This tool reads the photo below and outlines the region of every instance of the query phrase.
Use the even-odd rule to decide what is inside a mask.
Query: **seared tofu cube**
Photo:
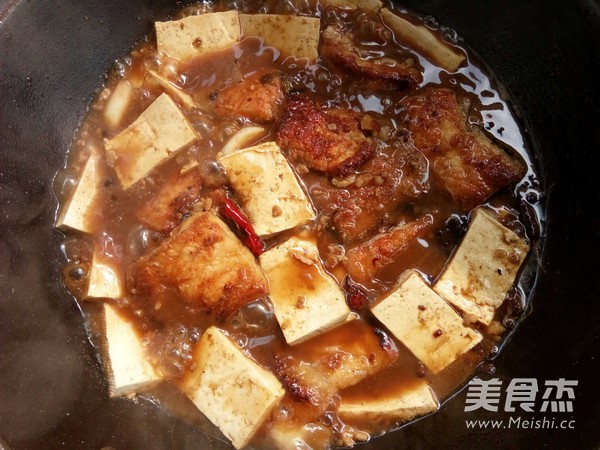
[[[115,137],[104,142],[108,161],[114,160],[114,166],[123,188],[127,189],[144,177],[154,168],[171,157],[180,149],[196,139],[196,133],[172,99],[166,94],[161,94],[133,123]]]
[[[85,297],[86,300],[108,299],[118,299],[122,297],[123,293],[123,281],[119,271],[114,267],[100,259],[96,251],[93,256],[89,274],[89,281]]]
[[[274,47],[281,51],[283,56],[292,56],[298,58],[307,58],[313,61],[317,59],[320,34],[320,19],[310,17],[287,15],[265,14],[240,14],[243,37],[254,36],[261,37],[264,41],[265,45]]]
[[[238,41],[240,36],[240,24],[238,11],[229,11],[189,16],[177,21],[155,22],[157,41],[157,48],[171,57],[185,62],[195,57],[230,47]]]
[[[423,380],[418,380],[408,385],[390,388],[386,396],[381,398],[377,397],[345,401],[343,398],[338,410],[338,414],[344,422],[351,424],[355,422],[370,431],[380,431],[377,427],[383,424],[399,424],[436,411],[439,407],[437,400],[427,382]],[[373,430],[368,427],[374,426]]]
[[[431,372],[436,373],[441,371],[482,340],[482,336],[470,328],[464,326],[462,318],[442,299],[430,288],[416,271],[407,271],[401,277],[396,288],[390,295],[379,302],[371,306],[371,311],[386,327],[399,340],[419,359],[424,363]]]
[[[266,235],[289,229],[315,218],[315,213],[311,203],[277,144],[270,142],[219,156],[218,160],[225,169],[230,183],[241,199],[244,210],[258,235]]]
[[[183,381],[181,385],[183,391],[206,417],[218,427],[237,449],[246,446],[276,405],[280,402],[285,392],[281,384],[274,375],[251,359],[219,329],[211,327],[204,334],[194,352],[194,360],[198,366]]]
[[[268,278],[270,287],[270,297],[274,305],[275,314],[288,344],[293,345],[308,339],[346,321],[350,313],[345,301],[344,293],[333,277],[326,273],[319,258],[317,247],[313,243],[296,238],[292,238],[260,256],[260,263]]]
[[[109,393],[111,397],[122,396],[136,393],[160,381],[161,378],[146,358],[145,351],[141,338],[137,333],[133,325],[120,315],[118,309],[109,303],[104,303],[103,308],[102,359],[109,386]]]
[[[170,290],[183,300],[197,305],[223,319],[240,307],[267,294],[268,284],[264,274],[250,251],[239,240],[221,219],[209,212],[199,212],[189,217],[166,239],[154,250],[137,261],[132,268],[130,276],[134,289],[140,294],[159,301]]]
[[[505,227],[483,208],[478,208],[473,213],[469,228],[463,240],[445,270],[434,285],[434,290],[443,298],[465,313],[469,319],[489,325],[493,318],[495,310],[501,305],[514,282],[521,266],[529,250],[528,243],[511,230]]]
[[[55,226],[60,229],[68,228],[88,233],[93,232],[93,223],[89,219],[88,212],[93,210],[94,202],[100,190],[102,179],[100,164],[96,154],[93,150],[84,167],[77,183],[67,202],[63,207],[58,216]]]

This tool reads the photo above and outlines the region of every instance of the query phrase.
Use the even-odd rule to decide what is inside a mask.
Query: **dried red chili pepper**
[[[254,230],[253,226],[245,215],[237,206],[234,202],[227,198],[224,198],[222,206],[220,209],[222,216],[233,222],[240,231],[242,235],[242,239],[245,244],[251,251],[254,255],[259,256],[264,252],[264,245]]]
[[[368,303],[368,299],[363,287],[352,280],[351,276],[346,276],[344,280],[344,289],[346,297],[346,303],[352,310],[357,311],[362,311]]]

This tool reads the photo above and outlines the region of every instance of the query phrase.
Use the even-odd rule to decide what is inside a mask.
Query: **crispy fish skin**
[[[366,83],[368,87],[388,89],[397,88],[404,89],[410,87],[415,87],[424,80],[421,73],[415,66],[414,58],[409,57],[399,60],[388,57],[382,58],[366,59],[360,55],[360,50],[348,33],[345,33],[330,25],[322,32],[322,39],[321,56],[336,65],[341,67],[359,79],[361,84]]]
[[[390,214],[399,207],[402,203],[414,201],[427,193],[429,189],[427,161],[422,154],[413,148],[407,148],[393,155],[377,154],[360,169],[357,179],[364,178],[370,180],[359,186],[355,184],[341,189],[331,189],[328,203],[324,210],[325,214],[331,217],[330,225],[345,243],[351,243],[368,236],[382,226],[389,226],[394,224],[389,222]]]
[[[410,97],[403,101],[405,112],[405,122],[416,148],[422,152],[430,161],[430,169],[439,186],[451,196],[454,201],[467,211],[484,201],[499,190],[506,187],[522,178],[526,170],[524,164],[496,145],[479,130],[467,130],[465,116],[460,107],[455,94],[447,89],[426,89],[420,94]]]
[[[350,250],[347,254],[346,266],[349,273],[353,280],[360,283],[363,283],[371,279],[383,268],[394,261],[396,257],[404,251],[409,243],[425,233],[433,225],[433,217],[430,215],[426,215],[418,219],[403,225],[397,226],[390,231],[378,234],[373,238],[358,246]]]
[[[262,72],[225,88],[219,92],[215,105],[216,111],[219,115],[226,116],[238,115],[243,116],[257,123],[263,124],[272,122],[278,119],[280,113],[281,105],[284,101],[285,87],[283,75],[277,72]]]
[[[198,305],[222,319],[249,302],[266,295],[268,288],[268,281],[251,253],[238,239],[221,219],[209,212],[195,213],[189,218],[153,251],[144,256],[133,265],[129,277],[130,283],[138,294],[154,299],[161,299],[169,290],[185,301]]]
[[[277,354],[275,372],[289,394],[287,400],[297,416],[303,416],[308,420],[314,419],[327,409],[333,397],[341,390],[356,384],[391,365],[397,358],[398,350],[392,340],[384,331],[357,320],[348,323],[328,332],[323,339],[308,340],[289,351]]]
[[[193,170],[185,174],[181,174],[179,169],[169,174],[157,192],[152,195],[150,199],[144,203],[136,213],[136,216],[143,225],[153,230],[166,234],[170,233],[192,209],[195,203],[200,199],[201,189],[201,178],[199,170]]]
[[[286,110],[277,128],[277,142],[289,155],[294,160],[304,163],[311,169],[333,176],[343,176],[358,168],[374,154],[376,147],[374,140],[366,136],[360,126],[360,118],[358,114],[352,111],[333,108],[326,109],[318,104],[314,99],[300,95],[292,95],[288,97]]]

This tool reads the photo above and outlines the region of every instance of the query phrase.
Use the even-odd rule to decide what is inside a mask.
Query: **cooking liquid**
[[[83,123],[70,153],[68,166],[57,178],[57,190],[62,204],[67,198],[75,176],[92,148],[103,148],[103,139],[113,137],[141,114],[162,91],[158,88],[139,90],[119,129],[111,129],[103,123],[102,110],[119,79],[141,80],[150,69],[171,79],[198,104],[198,109],[184,112],[200,138],[127,192],[122,190],[113,169],[106,165],[104,186],[92,219],[94,230],[90,237],[65,237],[64,252],[68,261],[64,271],[67,288],[80,299],[84,290],[93,249],[100,250],[100,257],[127,278],[129,266],[141,256],[159,245],[165,236],[142,227],[135,216],[136,210],[148,199],[170,172],[194,160],[200,164],[203,198],[216,188],[226,186],[226,180],[216,161],[216,154],[234,133],[251,122],[243,118],[221,119],[212,112],[211,93],[227,82],[264,71],[279,70],[288,75],[292,89],[302,89],[328,104],[383,116],[393,129],[399,122],[399,103],[411,90],[365,91],[341,70],[320,59],[312,64],[291,57],[285,58],[258,38],[245,38],[231,48],[198,59],[184,65],[158,54],[152,38],[119,63]],[[127,292],[125,298],[117,300],[122,312],[144,338],[150,359],[166,379],[176,384],[195,365],[191,354],[203,331],[213,324],[226,330],[234,341],[264,367],[275,368],[275,354],[284,355],[292,352],[285,342],[268,297],[252,302],[221,323],[194,305],[178,299],[174,291],[171,300],[158,302]],[[512,191],[499,193],[486,204],[502,212],[503,222],[519,234],[533,241],[537,238],[542,212],[537,204],[540,194],[536,176],[517,122],[492,80],[472,58],[457,73],[448,74],[412,50],[394,43],[393,34],[388,30],[388,44],[362,41],[366,56],[396,56],[409,53],[416,57],[424,72],[423,85],[438,85],[454,89],[468,106],[469,121],[486,129],[489,136],[520,157],[528,167],[527,175]],[[386,295],[404,270],[417,269],[431,282],[439,275],[464,233],[467,216],[433,185],[425,196],[390,213],[395,222],[407,221],[428,213],[435,217],[433,231],[410,244],[404,253],[364,286],[370,302]],[[392,366],[337,394],[344,399],[378,398],[400,394],[422,377],[430,384],[439,400],[443,401],[473,376],[477,368],[499,345],[500,335],[486,333],[485,327],[474,327],[485,336],[484,341],[441,373],[433,376],[400,342],[394,342],[400,354]],[[345,273],[342,264],[326,263],[342,244],[335,233],[309,225],[304,231],[315,239],[326,267],[342,284]],[[336,189],[325,176],[295,167],[318,212],[326,208],[329,193]],[[323,26],[342,21],[349,25],[358,37],[369,23],[364,13],[328,7],[320,12]],[[496,319],[513,327],[515,316],[524,307],[529,286],[523,286],[511,294],[511,303],[499,309]],[[293,2],[245,3],[244,12],[282,13],[285,6],[306,12],[309,7],[299,0],[295,6]],[[320,431],[313,434],[321,447],[335,434],[335,427],[327,422],[339,422],[316,417],[315,425]],[[339,328],[303,344],[301,352],[310,360],[311,347],[325,344],[331,332],[343,339],[344,329]],[[358,322],[382,328],[366,309],[359,313]],[[368,424],[372,435],[399,426],[392,423]],[[439,27],[436,32],[455,46],[454,34]],[[274,125],[266,125],[266,134],[260,142],[274,141]],[[259,448],[269,426],[269,422],[253,441]],[[391,157],[406,144],[380,149]],[[280,235],[266,241],[267,248],[282,240]],[[404,15],[417,24],[424,20],[411,15]],[[361,423],[351,425],[360,431]],[[228,9],[226,4],[214,10]],[[195,8],[206,9],[205,3]],[[352,332],[344,338],[353,339]]]

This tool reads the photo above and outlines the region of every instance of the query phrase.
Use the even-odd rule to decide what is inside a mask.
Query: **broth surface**
[[[507,100],[494,80],[460,43],[452,31],[396,7],[393,11],[416,24],[425,23],[443,41],[462,49],[469,58],[456,72],[450,73],[430,62],[427,57],[405,43],[381,22],[380,14],[329,6],[316,9],[309,2],[267,2],[249,1],[197,5],[182,10],[176,18],[204,12],[226,10],[237,5],[241,12],[316,15],[321,18],[321,31],[331,24],[350,31],[364,59],[412,57],[424,80],[409,88],[369,86],[322,56],[313,62],[285,56],[258,37],[245,37],[231,47],[182,64],[157,51],[154,37],[150,37],[137,49],[119,61],[85,119],[70,151],[67,167],[57,177],[57,192],[64,205],[92,148],[104,149],[104,140],[113,138],[134,120],[164,91],[162,87],[142,81],[150,69],[171,80],[180,90],[192,98],[196,106],[183,112],[200,137],[127,191],[123,190],[107,153],[102,161],[103,186],[88,218],[93,230],[88,236],[68,232],[62,247],[68,262],[64,270],[65,284],[90,312],[90,330],[96,329],[95,305],[87,306],[83,299],[93,254],[127,280],[125,297],[111,300],[143,339],[150,360],[166,381],[178,386],[195,367],[192,351],[206,329],[214,325],[225,331],[235,343],[262,366],[278,374],[280,360],[312,361],[329,341],[343,348],[365,329],[385,329],[364,305],[352,304],[356,319],[291,348],[284,339],[268,296],[252,302],[223,319],[192,303],[181,301],[176,289],[166,288],[159,301],[132,290],[131,268],[139,259],[160,246],[170,233],[149,229],[140,222],[139,211],[159,190],[191,163],[196,163],[201,183],[196,209],[211,210],[220,192],[241,204],[239,196],[232,189],[216,157],[228,140],[239,130],[254,123],[249,118],[233,115],[224,117],[213,110],[217,93],[234,82],[262,74],[280,73],[284,75],[288,95],[309,96],[325,109],[339,109],[375,119],[377,125],[371,136],[377,143],[374,158],[341,177],[309,169],[303,161],[289,160],[318,214],[315,221],[263,239],[267,251],[296,233],[317,244],[325,269],[350,293],[345,262],[348,252],[396,226],[430,215],[433,223],[375,276],[355,285],[367,305],[387,297],[404,271],[415,268],[430,284],[438,278],[464,236],[471,210],[453,200],[432,179],[427,159],[415,148],[403,121],[403,100],[428,88],[445,88],[455,93],[470,126],[484,130],[485,135],[525,166],[525,177],[480,203],[495,213],[501,223],[534,245],[540,233],[539,187],[535,170],[526,148],[526,142]],[[432,374],[402,343],[386,332],[397,355],[392,363],[380,371],[336,393],[331,405],[316,413],[294,399],[289,391],[251,443],[256,448],[270,448],[269,431],[279,422],[287,420],[312,431],[306,443],[315,448],[354,444],[395,428],[402,424],[383,420],[379,423],[344,423],[331,408],[343,400],[359,401],[395,397],[425,379],[440,402],[449,397],[479,370],[491,370],[488,359],[496,354],[503,336],[527,306],[527,284],[515,284],[491,325],[469,324],[484,336],[483,341],[440,373]],[[401,166],[403,180],[412,179],[406,194],[394,205],[381,205],[384,212],[376,226],[361,235],[345,238],[335,226],[334,216],[340,204],[377,188],[386,189],[389,174]],[[108,126],[102,116],[108,100],[121,79],[139,85],[119,126]],[[285,270],[290,283],[312,289],[311,280],[319,278],[301,263]],[[277,140],[280,121],[260,124],[266,132],[245,146]],[[161,399],[161,387],[147,394]],[[381,175],[360,178],[368,170]]]

